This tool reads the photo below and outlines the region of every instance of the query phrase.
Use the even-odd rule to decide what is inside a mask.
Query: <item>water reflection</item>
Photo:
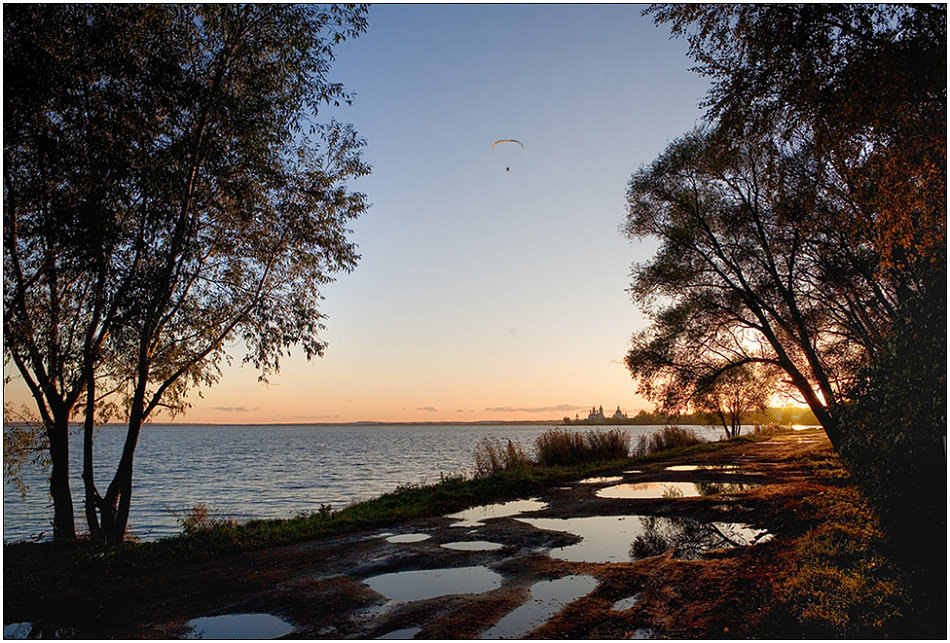
[[[428,534],[417,533],[413,534],[406,534],[390,536],[386,538],[387,542],[398,544],[416,543],[430,539],[432,537]]]
[[[611,607],[612,611],[625,611],[631,609],[639,602],[641,595],[640,593],[624,598],[615,602]]]
[[[402,602],[409,602],[456,594],[476,594],[493,590],[501,586],[502,576],[483,566],[466,567],[425,570],[414,570],[384,574],[365,579],[364,583],[391,601]]]
[[[285,621],[273,615],[264,613],[252,613],[250,614],[233,614],[199,618],[188,622],[187,626],[190,631],[182,638],[191,639],[271,639],[283,636],[293,631],[293,627]]]
[[[772,535],[765,530],[758,530],[746,525],[738,523],[711,522],[707,523],[685,518],[663,518],[652,516],[641,517],[643,532],[634,540],[630,548],[630,558],[640,559],[672,552],[675,557],[681,559],[694,559],[709,551],[717,549],[728,549],[757,544],[771,539]]]
[[[457,527],[473,527],[483,525],[483,521],[494,518],[509,517],[518,515],[525,512],[542,510],[548,507],[547,503],[541,502],[536,499],[528,499],[474,507],[446,516],[447,518],[458,521],[450,526]]]
[[[412,639],[423,629],[420,627],[412,627],[403,629],[392,631],[380,636],[374,638],[377,640],[384,640],[388,639],[405,640]]]
[[[444,548],[461,551],[494,551],[503,548],[503,544],[479,540],[477,541],[460,541],[445,543],[441,545]]]
[[[539,529],[564,532],[580,536],[582,540],[575,544],[553,549],[549,553],[550,557],[573,562],[608,563],[624,562],[658,555],[672,550],[678,558],[692,558],[712,549],[749,545],[764,542],[772,537],[766,531],[754,529],[744,524],[719,522],[703,523],[689,519],[631,515],[633,516],[595,516],[575,518],[519,518],[518,520]]]
[[[563,606],[588,594],[596,588],[598,582],[596,578],[586,575],[574,575],[552,580],[540,581],[531,586],[529,600],[505,616],[482,634],[482,639],[519,638],[541,625],[558,612]]]
[[[623,480],[623,476],[602,476],[600,477],[592,477],[583,479],[578,482],[581,484],[599,484],[617,482]]]
[[[727,493],[737,493],[758,485],[758,483],[716,482],[711,481],[681,482],[661,481],[663,482],[650,482],[628,483],[615,485],[601,489],[596,492],[596,497],[611,499],[643,499],[676,498],[706,496]]]
[[[698,465],[676,465],[665,467],[665,471],[677,471],[681,472],[698,471],[715,471],[719,472],[732,471],[738,469],[737,465],[732,464],[728,465],[708,464],[700,464]]]

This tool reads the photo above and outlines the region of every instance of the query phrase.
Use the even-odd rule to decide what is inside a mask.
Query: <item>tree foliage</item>
[[[891,329],[904,303],[928,295],[934,274],[945,273],[946,216],[946,7],[846,5],[659,5],[647,10],[688,40],[698,71],[714,81],[704,104],[709,108],[709,125],[674,142],[653,164],[638,171],[629,184],[627,235],[660,238],[658,255],[634,269],[632,295],[652,316],[653,326],[635,337],[626,361],[643,394],[669,408],[684,407],[695,393],[745,364],[764,364],[780,368],[785,382],[813,410],[837,448],[841,443],[840,409],[861,370],[886,348]]]
[[[698,71],[714,82],[704,102],[710,116],[730,137],[771,136],[776,129],[783,140],[796,140],[811,147],[820,163],[815,169],[814,180],[823,188],[837,192],[854,207],[850,226],[854,232],[867,231],[884,269],[892,274],[925,272],[939,266],[939,249],[946,244],[946,6],[937,4],[897,5],[827,4],[695,5],[655,5],[648,10],[658,23],[669,23],[674,35],[686,37]]]
[[[62,477],[66,422],[79,408],[85,419],[86,514],[92,533],[121,541],[127,523],[134,451],[142,424],[158,409],[183,412],[190,389],[215,383],[234,343],[246,345],[245,359],[266,373],[276,371],[290,348],[298,345],[308,358],[322,354],[320,292],[335,272],[351,270],[359,257],[345,225],[367,208],[363,195],[348,191],[346,181],[369,172],[359,153],[363,143],[349,125],[316,122],[321,106],[350,100],[342,86],[328,78],[333,46],[365,30],[365,7],[302,5],[73,5],[12,7],[4,13],[4,257],[5,357],[13,361],[30,387],[50,439],[54,479]],[[126,420],[129,430],[122,457],[106,493],[100,495],[92,478],[92,425],[110,416]],[[51,488],[57,513],[71,511],[68,486]],[[65,516],[56,537],[71,537]]]

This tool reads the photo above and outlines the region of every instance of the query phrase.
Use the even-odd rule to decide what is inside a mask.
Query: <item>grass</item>
[[[928,636],[928,625],[913,617],[914,607],[906,594],[901,572],[886,554],[887,542],[874,509],[851,480],[848,472],[837,457],[831,454],[817,454],[804,457],[802,462],[823,485],[821,492],[804,495],[795,511],[806,529],[790,540],[786,548],[776,551],[776,562],[781,572],[770,580],[776,600],[765,636],[780,636],[791,628],[808,638],[867,638]]]

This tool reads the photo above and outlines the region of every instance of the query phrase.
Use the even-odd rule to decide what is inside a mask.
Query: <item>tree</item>
[[[693,407],[714,417],[722,424],[727,439],[740,436],[743,418],[753,413],[765,410],[770,397],[771,384],[763,374],[754,372],[752,368],[746,366],[724,372],[719,378],[697,391],[693,401]]]
[[[669,410],[685,408],[696,394],[730,371],[757,364],[784,372],[784,392],[797,395],[814,411],[834,444],[840,443],[840,428],[834,412],[842,390],[867,350],[873,350],[879,319],[862,314],[869,298],[879,294],[859,281],[832,278],[837,268],[828,265],[827,249],[836,245],[835,229],[820,225],[813,202],[804,203],[792,171],[800,159],[782,159],[760,144],[733,143],[699,130],[673,143],[651,166],[638,171],[629,182],[627,235],[658,238],[661,245],[653,260],[635,267],[631,293],[653,319],[652,327],[635,335],[626,362],[643,395]]]
[[[631,237],[656,236],[663,246],[652,262],[636,267],[632,291],[637,302],[652,308],[653,328],[635,336],[627,361],[644,394],[672,409],[683,405],[702,384],[744,364],[770,364],[787,373],[786,381],[814,411],[836,448],[841,444],[840,408],[857,373],[886,347],[888,334],[904,301],[929,297],[934,273],[945,272],[946,206],[946,17],[945,8],[818,5],[659,5],[647,10],[688,38],[697,69],[714,80],[705,103],[709,110],[710,125],[672,144],[654,164],[637,172],[630,182],[627,232]]]
[[[728,137],[740,139],[762,135],[809,145],[816,160],[813,179],[821,189],[837,193],[850,207],[838,224],[869,240],[882,259],[878,267],[892,279],[905,279],[910,288],[919,274],[939,267],[939,250],[946,244],[946,5],[799,4],[733,5],[694,4],[690,5],[655,5],[648,9],[658,23],[669,23],[674,35],[686,37],[698,71],[714,82],[704,102],[709,116]]]
[[[54,480],[65,480],[66,421],[78,410],[84,419],[84,474],[87,521],[92,535],[116,543],[124,538],[131,498],[134,450],[143,424],[159,408],[182,413],[192,387],[216,383],[229,346],[239,341],[248,349],[245,358],[266,374],[279,369],[280,357],[298,345],[308,358],[322,354],[320,289],[336,272],[351,270],[359,258],[344,226],[367,208],[363,195],[346,191],[346,180],[369,172],[358,153],[363,143],[349,125],[315,123],[322,105],[350,100],[340,85],[327,80],[334,45],[365,30],[365,7],[298,5],[83,5],[15,8],[5,13],[4,225],[6,357],[14,362],[33,392],[50,440]],[[105,494],[100,495],[92,475],[93,424],[113,415],[129,424],[123,453]],[[50,486],[61,525],[53,537],[70,538],[72,509],[67,482]]]

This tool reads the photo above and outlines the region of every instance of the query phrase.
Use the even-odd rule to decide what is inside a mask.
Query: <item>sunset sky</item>
[[[353,124],[368,143],[364,156],[374,173],[351,187],[365,193],[373,206],[352,228],[362,256],[358,267],[325,290],[327,356],[308,362],[301,356],[283,361],[281,374],[263,385],[252,367],[231,367],[219,385],[192,396],[193,408],[177,421],[227,423],[387,421],[455,421],[558,418],[585,414],[592,405],[632,412],[653,406],[635,395],[635,386],[622,363],[631,336],[644,322],[625,290],[632,263],[651,256],[653,245],[629,243],[618,231],[625,217],[625,188],[630,175],[698,122],[707,82],[691,72],[685,44],[640,15],[643,5],[375,5],[370,9],[368,33],[339,47],[332,77],[357,94],[353,106],[326,114]],[[21,382],[5,386],[5,401],[28,402]],[[501,145],[492,150],[494,140],[516,138],[525,146]]]

